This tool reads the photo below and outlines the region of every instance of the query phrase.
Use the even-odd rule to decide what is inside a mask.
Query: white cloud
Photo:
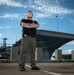
[[[59,5],[57,5],[58,1],[56,0],[56,3],[49,2],[44,0],[43,1],[41,0],[35,0],[35,4],[33,5],[32,3],[31,7],[38,10],[48,14],[49,15],[56,14],[54,15],[58,14],[62,14],[61,15],[74,13],[74,10],[68,9],[64,7],[62,7]],[[54,1],[53,0],[53,2],[54,2]]]
[[[4,18],[15,19],[20,19],[26,17],[26,14],[22,13],[24,14],[12,13],[5,13],[7,14],[0,15],[0,18]],[[34,13],[34,17],[37,18],[46,18],[52,16],[44,13]],[[1,26],[0,28],[2,28]]]
[[[24,5],[19,2],[17,2],[14,0],[0,0],[0,5],[5,5],[13,7],[22,7],[26,8],[27,6]]]
[[[63,51],[62,50],[62,54],[71,54],[72,52],[72,50],[74,50],[74,49],[70,49],[69,50]]]
[[[6,14],[0,15],[0,18],[7,18],[14,19],[18,19],[22,17],[22,15],[15,13],[8,13]]]
[[[1,36],[4,34],[0,33],[0,37]]]
[[[74,13],[74,11],[70,9],[65,8],[58,6],[50,6],[52,5],[48,6],[39,6],[39,7],[35,5],[32,5],[31,7],[38,10],[48,13],[50,13],[47,15],[54,14],[61,14],[61,15]]]
[[[74,41],[72,41],[65,44],[71,45],[74,45]]]
[[[2,32],[1,34],[0,32],[0,39],[3,35]]]
[[[44,13],[35,13],[35,17],[38,18],[46,18],[50,16],[52,16]]]
[[[6,28],[10,28],[10,26],[6,26]]]
[[[4,27],[0,26],[0,30],[1,29]]]
[[[0,26],[0,29],[7,28],[12,28],[9,26]]]

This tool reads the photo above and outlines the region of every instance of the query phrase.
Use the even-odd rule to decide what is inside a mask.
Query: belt
[[[28,37],[26,36],[32,37],[36,37],[36,35],[24,34],[24,37]]]

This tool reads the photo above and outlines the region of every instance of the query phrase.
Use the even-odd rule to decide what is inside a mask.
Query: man
[[[40,68],[36,67],[35,59],[35,55],[36,43],[36,28],[40,27],[39,26],[39,24],[35,21],[32,20],[33,15],[32,11],[28,11],[27,14],[27,19],[22,19],[20,25],[21,25],[23,30],[22,31],[22,38],[21,47],[19,61],[19,67],[20,71],[25,71],[26,70],[24,66],[25,66],[26,58],[26,54],[28,49],[30,49],[30,56],[31,66],[31,70],[40,70]]]

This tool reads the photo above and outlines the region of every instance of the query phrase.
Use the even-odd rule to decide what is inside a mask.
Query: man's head
[[[33,15],[32,11],[28,11],[27,13],[27,17],[28,19],[32,19]]]

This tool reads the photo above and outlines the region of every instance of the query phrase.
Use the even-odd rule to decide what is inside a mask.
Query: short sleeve
[[[25,22],[27,20],[23,19],[22,18],[21,22]]]
[[[36,21],[33,22],[36,24],[38,24],[38,22]]]
[[[20,23],[21,26],[21,23],[27,21],[24,19],[22,19]]]

